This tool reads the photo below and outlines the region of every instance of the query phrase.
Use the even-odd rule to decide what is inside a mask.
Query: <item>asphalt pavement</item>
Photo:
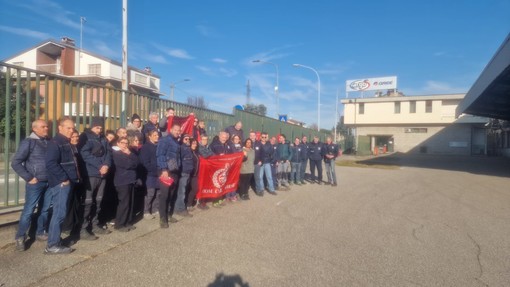
[[[281,191],[276,197],[266,193],[263,198],[251,194],[251,201],[233,203],[221,208],[194,212],[194,217],[183,219],[166,229],[159,229],[158,220],[143,220],[137,224],[137,229],[127,233],[114,232],[91,242],[77,242],[71,255],[43,256],[44,243],[36,242],[25,252],[15,252],[12,240],[14,227],[0,229],[0,279],[0,287],[19,286],[510,286],[510,172],[507,159],[463,157],[391,157],[362,160],[375,167],[336,167],[339,186],[317,185],[293,186],[290,191]],[[388,168],[380,167],[390,163]]]

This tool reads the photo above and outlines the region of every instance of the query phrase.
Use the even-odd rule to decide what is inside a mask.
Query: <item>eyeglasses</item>
[[[183,138],[183,141],[188,141],[190,139],[188,138]]]

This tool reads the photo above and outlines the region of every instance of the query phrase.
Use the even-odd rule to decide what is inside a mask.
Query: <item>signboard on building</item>
[[[389,77],[372,78],[353,80],[346,80],[346,92],[370,91],[371,90],[378,90],[397,89],[397,76],[391,76]]]
[[[279,115],[279,121],[286,122],[287,122],[287,115]]]

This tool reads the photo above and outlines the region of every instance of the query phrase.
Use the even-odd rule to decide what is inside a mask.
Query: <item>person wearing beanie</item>
[[[141,144],[143,140],[142,129],[142,122],[140,117],[138,114],[134,113],[131,118],[131,122],[129,123],[128,124],[126,128],[127,132],[127,136],[136,136]]]

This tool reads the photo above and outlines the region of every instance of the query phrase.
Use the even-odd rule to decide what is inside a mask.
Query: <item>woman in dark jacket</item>
[[[192,152],[193,158],[193,170],[190,174],[190,190],[187,199],[187,207],[188,211],[190,211],[194,210],[194,202],[198,189],[198,182],[199,162],[200,164],[199,157],[198,142],[196,139],[192,138],[190,143],[190,147]]]
[[[115,171],[114,184],[117,190],[118,202],[115,229],[119,231],[126,232],[135,229],[135,227],[131,225],[132,215],[132,201],[135,184],[137,180],[137,170],[139,163],[139,159],[137,155],[130,150],[129,145],[128,138],[119,138],[117,144],[120,150],[114,150],[113,155],[113,159],[116,169]]]
[[[159,134],[157,130],[152,130],[148,132],[146,137],[147,141],[142,147],[140,151],[140,160],[147,174],[146,179],[146,191],[144,209],[144,219],[151,219],[155,218],[159,216],[158,208],[159,206],[158,195],[160,186],[159,185],[159,170],[157,164],[157,159],[156,155],[157,145],[159,138]]]

